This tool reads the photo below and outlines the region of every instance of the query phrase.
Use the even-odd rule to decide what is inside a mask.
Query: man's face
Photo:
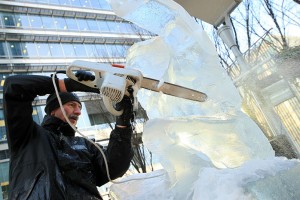
[[[79,116],[81,113],[81,108],[82,108],[80,104],[76,101],[71,101],[64,104],[63,103],[63,107],[66,113],[66,115],[70,121],[73,125],[76,125],[79,118]],[[60,107],[51,112],[51,116],[54,116],[64,121],[65,122],[67,122],[60,108]]]

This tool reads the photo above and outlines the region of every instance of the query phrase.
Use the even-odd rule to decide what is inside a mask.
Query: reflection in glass
[[[76,55],[80,57],[88,57],[85,47],[83,44],[74,44],[73,47],[74,45],[74,50]]]
[[[85,46],[88,58],[89,57],[98,57],[98,54],[96,48],[94,44],[85,44]]]
[[[25,43],[24,49],[28,52],[26,52],[27,56],[32,57],[37,57],[38,55],[36,47],[37,46],[33,43],[27,42],[29,43]]]
[[[61,17],[54,17],[54,23],[57,29],[60,30],[66,30],[68,29],[65,19]]]
[[[29,15],[28,18],[29,16],[29,20],[32,28],[43,28],[43,24],[40,16],[34,15]]]
[[[96,20],[86,20],[87,24],[88,24],[89,30],[94,31],[99,31],[100,30],[98,26],[98,24]]]
[[[49,45],[51,53],[52,56],[55,57],[64,57],[63,51],[60,43],[50,43]]]
[[[37,50],[40,57],[50,57],[51,55],[50,48],[49,50],[49,45],[46,43],[36,43]]]
[[[64,18],[66,19],[66,23],[68,27],[68,30],[79,30],[78,27],[76,20],[72,18]]]
[[[46,16],[42,16],[41,18],[43,25],[44,28],[49,29],[53,29],[57,28],[55,26],[55,24],[52,17]]]
[[[75,57],[76,56],[75,53],[74,48],[72,44],[62,44],[63,49],[64,51],[64,55],[67,57]]]
[[[7,57],[6,48],[6,43],[4,42],[0,42],[0,57]]]
[[[99,2],[99,0],[90,0],[90,1],[92,8],[99,8],[97,9],[101,8],[101,6]]]
[[[89,29],[88,25],[86,21],[87,20],[82,19],[77,19],[77,23],[78,23],[79,30],[84,31],[90,30]]]
[[[14,15],[10,13],[5,13],[4,15],[4,12],[2,16],[2,20],[3,22],[5,27],[10,27],[15,26],[15,24]]]
[[[103,32],[109,32],[109,28],[106,22],[106,21],[101,20],[97,20],[98,25],[102,33]]]
[[[109,55],[107,50],[104,44],[99,44],[95,45],[98,55],[102,57],[108,57]]]
[[[71,5],[70,1],[68,0],[59,0],[61,5]]]
[[[20,14],[16,14],[15,16],[16,24],[17,27],[28,28],[30,27],[29,21],[27,15]]]

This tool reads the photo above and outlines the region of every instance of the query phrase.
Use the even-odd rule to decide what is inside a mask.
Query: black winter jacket
[[[32,102],[37,95],[43,95],[55,92],[50,77],[29,75],[15,75],[7,78],[4,87],[4,110],[8,141],[11,158],[10,159],[9,186],[9,199],[12,200],[36,200],[41,199],[45,200],[49,199],[54,200],[67,199],[71,200],[78,199],[102,199],[95,186],[100,186],[108,182],[104,161],[100,152],[94,145],[84,138],[73,136],[74,134],[68,125],[59,119],[51,116],[46,116],[41,126],[35,123],[32,118]],[[109,144],[105,152],[108,162],[110,177],[114,179],[123,175],[128,169],[133,155],[131,145],[131,139],[132,129],[128,128],[122,129],[117,127],[111,134]]]

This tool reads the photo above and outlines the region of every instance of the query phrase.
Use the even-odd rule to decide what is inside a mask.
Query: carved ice
[[[299,162],[274,157],[274,153],[267,139],[255,123],[241,111],[241,97],[225,71],[220,64],[214,47],[207,35],[195,21],[181,6],[170,0],[108,0],[117,15],[159,35],[155,38],[135,44],[128,51],[126,67],[140,70],[145,76],[195,89],[208,94],[208,100],[203,103],[198,103],[144,90],[139,91],[138,98],[141,104],[145,108],[150,119],[145,126],[143,139],[145,146],[157,156],[168,175],[163,183],[160,177],[147,178],[148,174],[141,174],[140,177],[145,177],[142,186],[137,187],[134,180],[123,184],[113,185],[111,190],[120,199],[175,199],[234,199],[261,198],[254,192],[258,191],[256,185],[260,181],[284,171],[288,173],[291,166],[298,166],[295,170],[299,172]],[[125,193],[117,193],[122,187],[127,189]],[[149,189],[151,184],[155,184],[155,192]],[[226,177],[230,177],[232,181],[226,183]],[[243,166],[250,161],[252,165]],[[258,175],[264,169],[263,176]],[[225,187],[227,183],[231,184],[229,188]],[[269,169],[275,173],[267,173]],[[281,163],[278,167],[274,163]]]

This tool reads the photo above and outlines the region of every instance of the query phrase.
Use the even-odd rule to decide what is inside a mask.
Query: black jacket
[[[4,111],[8,142],[11,157],[10,161],[9,184],[9,199],[12,200],[18,199],[22,200],[29,199],[35,200],[42,199],[44,200],[49,199],[57,200],[64,199],[102,199],[95,186],[100,186],[108,182],[103,157],[98,149],[94,145],[84,138],[73,136],[74,134],[68,125],[59,119],[51,116],[46,116],[41,126],[35,123],[32,118],[32,102],[37,95],[43,95],[55,92],[50,77],[29,75],[22,76],[18,75],[8,77],[5,82],[4,89]],[[132,128],[122,129],[117,127],[111,134],[109,144],[105,152],[107,157],[110,175],[112,179],[122,176],[128,169],[133,155],[131,145],[131,140]]]

